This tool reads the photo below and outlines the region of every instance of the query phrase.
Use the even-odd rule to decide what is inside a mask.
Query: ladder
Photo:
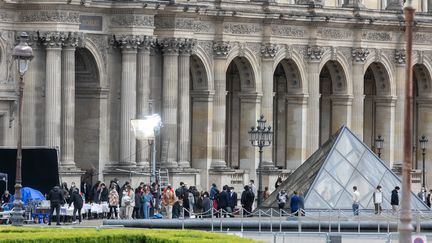
[[[169,184],[169,173],[168,169],[159,169],[157,172],[158,181],[161,188],[165,187]]]

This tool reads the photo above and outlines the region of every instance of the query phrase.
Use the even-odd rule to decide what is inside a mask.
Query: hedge
[[[243,243],[251,243],[256,241],[235,236],[201,231],[185,230],[162,230],[140,229],[120,229],[68,228],[31,228],[25,227],[21,228],[15,227],[9,227],[0,227],[0,242],[22,242],[27,243],[31,242],[46,243],[50,242],[55,243],[85,242],[94,243],[129,243],[133,242],[150,243],[224,243],[228,242]]]

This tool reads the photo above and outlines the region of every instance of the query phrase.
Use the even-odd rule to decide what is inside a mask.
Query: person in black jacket
[[[82,219],[81,211],[83,206],[83,200],[79,192],[78,188],[74,188],[70,197],[70,201],[69,206],[71,206],[73,202],[74,207],[73,214],[73,223],[77,222],[76,221],[76,214],[78,211],[78,215],[79,223],[81,223]]]
[[[400,189],[397,185],[393,191],[392,190],[391,198],[391,202],[393,213],[397,213],[399,209],[399,201],[398,190]]]
[[[220,194],[219,198],[219,202],[218,206],[220,210],[221,209],[220,215],[222,218],[222,216],[226,217],[228,212],[227,207],[229,207],[229,200],[228,187],[226,184],[224,187],[223,185],[223,190]]]
[[[247,184],[244,188],[244,190],[241,197],[241,202],[243,209],[243,215],[249,217],[252,211],[252,207],[255,197],[255,196],[251,189]]]
[[[230,217],[234,217],[234,212],[237,206],[237,197],[238,197],[236,192],[234,191],[234,187],[230,187],[228,192],[229,194],[229,206],[228,211],[231,211]]]
[[[99,201],[100,203],[104,202],[108,202],[108,196],[109,192],[104,183],[102,183],[100,184]]]
[[[56,211],[57,221],[57,225],[60,225],[60,205],[64,203],[65,199],[63,190],[58,186],[55,186],[49,193],[47,197],[48,200],[50,200],[50,210],[49,221],[48,225],[51,225],[52,218],[54,210]]]

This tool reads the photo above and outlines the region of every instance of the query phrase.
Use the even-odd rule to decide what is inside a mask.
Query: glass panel
[[[335,209],[339,209],[352,210],[352,195],[346,191],[344,190],[335,208]]]
[[[385,210],[391,210],[390,197],[389,198],[385,197],[384,198],[382,205],[382,209]]]
[[[345,186],[348,181],[353,173],[354,169],[340,154],[337,150],[334,150],[327,161],[325,168],[341,185]]]
[[[360,194],[360,203],[363,209],[364,208],[368,205],[371,196],[372,196],[374,189],[364,177],[360,175],[357,171],[355,171],[352,176],[346,188],[346,190],[350,190],[351,193],[353,186],[357,186],[358,190]]]
[[[364,154],[358,165],[357,170],[376,188],[381,180],[386,170],[386,169],[382,163],[378,160],[368,151],[364,153]]]
[[[305,205],[306,211],[308,208],[315,209],[330,209],[329,205],[313,190],[311,190],[308,194],[306,199],[305,200]]]
[[[336,148],[342,155],[344,157],[355,167],[356,167],[359,160],[365,149],[364,145],[363,145],[354,137],[352,135],[349,131],[345,130],[341,136],[339,140]]]
[[[382,187],[383,195],[384,198],[388,198],[389,202],[390,201],[391,195],[391,191],[397,186],[399,186],[401,188],[401,184],[395,175],[393,174],[389,171],[387,171],[384,175],[384,176],[381,182],[380,183]],[[401,194],[401,190],[399,192],[399,197]]]
[[[326,171],[323,171],[319,178],[315,187],[316,192],[332,207],[334,207],[338,199],[339,199],[340,193],[343,189]]]

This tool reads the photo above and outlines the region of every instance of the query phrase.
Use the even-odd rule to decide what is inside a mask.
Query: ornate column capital
[[[324,53],[324,48],[319,46],[315,46],[317,45],[313,46],[308,46],[306,51],[306,55],[310,62],[311,61],[320,61]]]
[[[197,42],[196,39],[184,39],[180,44],[179,51],[181,55],[192,55],[194,52],[195,54]]]
[[[213,53],[216,58],[226,58],[232,47],[231,46],[229,42],[225,41],[214,41],[213,46]]]
[[[115,47],[120,48],[123,50],[136,50],[141,44],[143,40],[142,39],[140,36],[132,35],[126,35],[116,36],[114,34],[110,40],[110,44]]]
[[[324,0],[296,0],[295,3],[299,5],[309,5],[311,7],[323,7],[324,5]]]
[[[273,59],[277,53],[279,49],[275,44],[270,43],[266,43],[261,46],[261,50],[260,50],[262,58],[267,59]]]
[[[352,48],[351,54],[353,61],[353,63],[364,63],[370,53],[370,51],[366,48]]]
[[[69,32],[66,39],[65,39],[63,43],[63,47],[70,48],[75,48],[79,46],[83,46],[83,41],[84,37],[83,35],[76,32]]]
[[[47,48],[60,48],[64,45],[63,44],[68,37],[68,33],[62,32],[38,32],[39,41]]]
[[[144,52],[150,52],[154,47],[155,49],[155,39],[151,36],[143,36],[140,43],[137,48],[140,50]]]
[[[178,55],[181,47],[181,42],[179,39],[175,38],[165,38],[158,41],[158,45],[161,49],[162,53],[165,55]]]
[[[394,56],[394,60],[397,65],[404,65],[405,63],[406,51],[404,50],[395,50]]]

